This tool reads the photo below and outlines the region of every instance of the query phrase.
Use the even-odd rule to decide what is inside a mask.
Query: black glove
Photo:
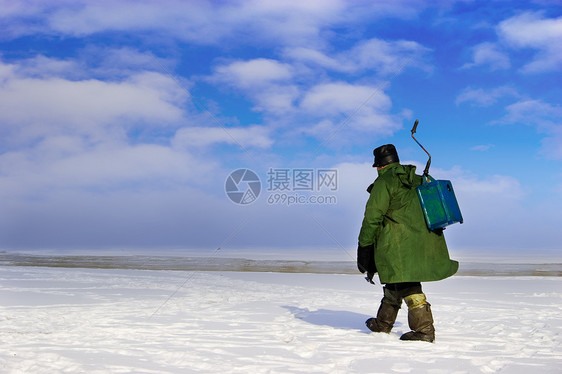
[[[366,272],[370,275],[376,273],[377,271],[375,263],[374,254],[374,245],[373,244],[363,247],[359,245],[357,252],[357,264],[358,270],[362,273]]]

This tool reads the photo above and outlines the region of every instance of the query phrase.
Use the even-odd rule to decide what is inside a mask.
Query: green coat
[[[444,234],[431,231],[427,228],[420,203],[415,188],[422,183],[422,177],[415,174],[416,166],[393,163],[378,171],[378,178],[374,181],[366,207],[365,213],[359,237],[359,246],[375,245],[375,262],[381,283],[419,282],[436,281],[452,276],[458,269],[458,262],[450,260]]]

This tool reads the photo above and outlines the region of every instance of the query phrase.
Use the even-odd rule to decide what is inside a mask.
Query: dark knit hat
[[[373,167],[382,167],[387,165],[393,163],[399,162],[399,158],[395,146],[391,144],[387,144],[374,149],[373,152],[374,157],[374,162]]]

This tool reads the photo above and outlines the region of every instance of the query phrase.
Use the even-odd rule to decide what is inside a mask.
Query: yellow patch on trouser
[[[415,309],[421,307],[426,304],[427,304],[427,302],[425,294],[421,293],[417,294],[413,294],[405,297],[404,300],[405,301],[407,305],[409,310]]]

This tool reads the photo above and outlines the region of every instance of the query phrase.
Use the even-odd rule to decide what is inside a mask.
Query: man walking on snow
[[[416,340],[433,342],[435,338],[432,313],[421,286],[421,282],[436,281],[452,276],[458,269],[458,262],[450,259],[442,229],[430,231],[426,226],[420,202],[416,192],[416,187],[422,184],[422,176],[414,174],[416,167],[412,165],[401,165],[394,145],[388,144],[376,148],[373,152],[375,158],[373,166],[377,168],[378,176],[367,190],[370,194],[360,232],[357,262],[359,270],[363,273],[367,272],[369,281],[378,272],[380,281],[384,285],[384,294],[376,318],[370,318],[365,322],[370,331],[389,333],[392,329],[403,300],[408,305],[408,321],[411,331],[402,335],[400,340]]]

